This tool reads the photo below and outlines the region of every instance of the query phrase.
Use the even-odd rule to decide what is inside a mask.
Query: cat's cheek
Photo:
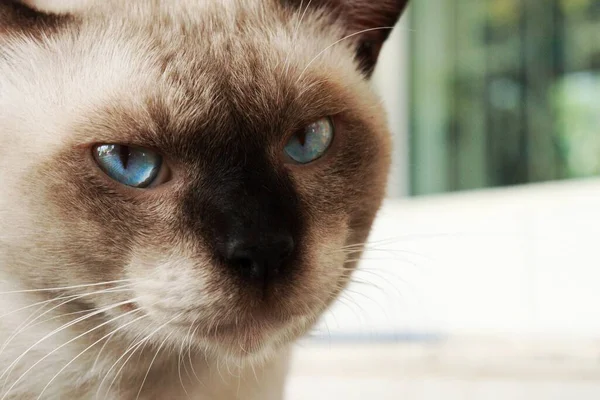
[[[172,318],[175,324],[192,323],[194,319],[202,318],[204,312],[215,308],[215,304],[221,301],[223,296],[220,286],[215,283],[211,272],[212,266],[208,263],[191,256],[184,246],[176,246],[168,250],[158,251],[150,251],[143,249],[135,251],[125,269],[126,278],[132,280],[140,308],[146,312],[150,317],[158,322],[165,322]]]
[[[295,285],[300,289],[305,288],[304,292],[297,293],[298,301],[307,301],[311,306],[313,312],[319,314],[333,302],[337,296],[346,286],[347,277],[350,272],[346,266],[347,255],[344,249],[349,234],[347,217],[338,216],[329,219],[328,223],[313,227],[310,237],[307,239],[310,244],[309,258],[304,269],[302,279]]]

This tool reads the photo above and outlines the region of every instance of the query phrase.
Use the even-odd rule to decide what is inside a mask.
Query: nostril
[[[225,254],[225,260],[228,265],[244,275],[262,279],[266,276],[277,274],[291,256],[294,250],[295,243],[292,237],[288,235],[280,235],[282,236],[273,237],[268,240],[262,240],[258,243],[248,240],[232,240],[227,244]]]
[[[251,268],[255,262],[255,251],[250,247],[244,245],[244,243],[238,241],[234,241],[227,246],[226,259],[229,263],[243,268]]]
[[[265,275],[264,264],[258,263],[249,258],[238,258],[240,259],[233,260],[232,267],[237,269],[243,276],[260,278]]]
[[[232,259],[233,263],[240,267],[241,268],[246,270],[250,270],[254,267],[254,263],[251,258],[239,257],[241,258],[236,258]]]

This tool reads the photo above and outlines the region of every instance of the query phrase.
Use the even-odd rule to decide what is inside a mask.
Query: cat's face
[[[0,269],[25,288],[73,287],[59,291],[86,295],[78,300],[81,307],[104,307],[116,327],[129,323],[119,334],[154,334],[155,339],[184,340],[234,356],[267,352],[304,333],[346,285],[384,194],[390,148],[385,118],[367,80],[388,30],[376,30],[332,44],[356,30],[394,25],[406,2],[325,1],[273,0],[189,1],[176,2],[140,2],[127,6],[119,4],[79,12],[69,17],[28,16],[3,1],[0,6],[0,20],[10,21],[0,33],[0,180],[4,186],[0,195],[0,239]],[[113,292],[92,293],[113,287]]]

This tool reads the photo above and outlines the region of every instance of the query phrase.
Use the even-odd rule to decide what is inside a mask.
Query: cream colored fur
[[[138,399],[282,400],[290,344],[306,332],[347,283],[354,262],[347,263],[347,246],[364,241],[373,217],[381,201],[388,160],[388,133],[380,104],[364,77],[357,71],[350,40],[331,45],[344,35],[342,26],[325,24],[322,14],[312,11],[291,13],[285,22],[270,1],[231,0],[207,1],[124,1],[28,0],[43,10],[74,12],[79,19],[77,32],[66,30],[37,37],[26,35],[0,37],[0,318],[0,400],[32,399],[131,400]],[[352,188],[349,198],[370,210],[358,232],[349,227],[352,210],[322,215],[320,224],[312,227],[306,272],[285,305],[291,310],[284,325],[269,321],[251,323],[235,332],[216,333],[219,319],[236,320],[239,300],[226,281],[211,268],[207,256],[198,255],[198,245],[168,232],[140,236],[124,259],[120,250],[106,270],[93,269],[76,253],[82,248],[108,253],[114,248],[104,243],[103,224],[86,217],[72,218],[73,209],[86,208],[90,200],[79,199],[77,185],[58,192],[54,188],[70,170],[75,177],[80,167],[56,160],[71,146],[113,138],[102,131],[101,107],[117,103],[122,109],[135,110],[141,124],[148,118],[142,96],[159,94],[182,125],[193,116],[208,112],[216,90],[210,79],[221,69],[241,67],[239,86],[245,85],[244,56],[258,52],[266,71],[277,71],[263,86],[284,80],[301,96],[328,78],[374,138],[373,152],[381,152],[381,164],[373,165],[371,193]],[[164,76],[163,59],[170,51],[177,55],[174,61],[180,81],[192,82],[199,100],[192,108],[180,89]],[[177,202],[169,196],[155,208],[157,221],[169,222]],[[297,176],[298,187],[309,197],[318,187],[314,177],[306,174]],[[228,37],[228,25],[248,24],[243,42]],[[207,36],[182,36],[178,28],[200,24]],[[192,338],[190,326],[201,320],[208,328],[203,339]],[[205,65],[214,69],[203,78],[186,66]],[[228,51],[219,48],[219,41],[232,45]],[[350,258],[355,258],[359,247],[352,247]]]

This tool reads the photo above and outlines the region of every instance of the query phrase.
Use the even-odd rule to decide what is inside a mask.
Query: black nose
[[[295,243],[291,235],[283,233],[266,238],[261,238],[259,242],[248,237],[232,237],[226,245],[225,260],[229,267],[234,269],[244,277],[250,279],[264,281],[272,278],[281,272],[294,250]]]

